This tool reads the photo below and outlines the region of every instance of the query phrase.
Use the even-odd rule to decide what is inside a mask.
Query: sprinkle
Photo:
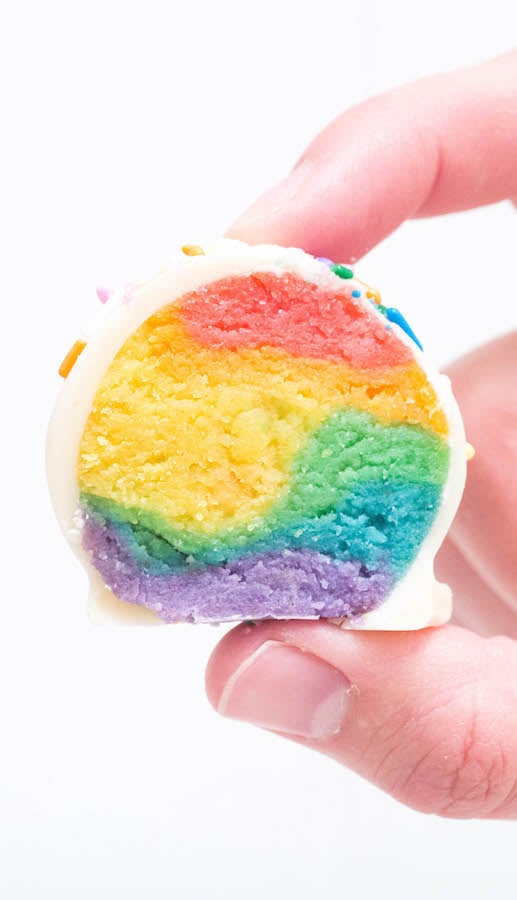
[[[181,249],[184,254],[188,256],[201,256],[205,255],[205,251],[201,246],[193,244],[187,244],[183,245]]]
[[[475,455],[475,449],[472,444],[471,445],[468,441],[466,444],[466,457],[467,461],[470,461]]]
[[[372,288],[368,288],[366,292],[366,297],[371,300],[373,300],[376,305],[381,305],[381,296],[378,290]]]
[[[325,264],[330,267],[334,266],[334,262],[330,259],[325,257],[319,256],[320,257],[316,257],[316,260],[320,262]]]
[[[353,290],[352,293],[352,297],[357,298],[361,297],[361,292],[358,290]]]
[[[102,304],[106,303],[114,293],[112,289],[101,286],[96,287],[96,293],[99,300]]]
[[[58,373],[61,377],[66,378],[69,374],[76,362],[86,346],[86,342],[82,340],[77,340],[70,349],[63,360],[59,368]]]
[[[354,274],[352,270],[346,266],[342,264],[336,264],[331,266],[331,270],[334,274],[340,278],[345,279],[352,279]]]
[[[389,321],[398,325],[414,342],[418,346],[420,350],[424,350],[420,342],[404,317],[398,309],[390,307],[385,309],[385,314]]]

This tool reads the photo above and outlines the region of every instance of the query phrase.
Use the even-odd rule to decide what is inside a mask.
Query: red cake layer
[[[254,348],[266,345],[281,348],[293,356],[324,359],[348,364],[356,368],[376,369],[410,364],[413,360],[411,352],[392,332],[373,310],[366,308],[360,299],[307,282],[292,274],[276,275],[265,271],[247,276],[235,276],[222,279],[184,296],[182,304],[182,314],[192,339],[205,346],[232,349],[247,347]]]

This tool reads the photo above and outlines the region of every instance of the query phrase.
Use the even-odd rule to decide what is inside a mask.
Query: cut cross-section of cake
[[[459,503],[465,479],[465,435],[448,380],[429,366],[412,331],[399,311],[382,305],[379,294],[355,278],[350,267],[313,257],[298,249],[264,245],[253,247],[226,239],[206,254],[192,247],[152,280],[108,296],[94,331],[83,336],[62,373],[67,376],[49,431],[48,465],[51,490],[60,523],[89,571],[97,600],[106,610],[141,607],[163,622],[212,622],[272,618],[330,618],[358,628],[411,629],[444,622],[450,615],[450,590],[434,580],[433,561]]]

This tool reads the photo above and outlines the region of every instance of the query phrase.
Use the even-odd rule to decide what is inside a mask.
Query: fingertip
[[[350,683],[340,670],[319,656],[290,641],[282,623],[254,627],[244,626],[228,635],[215,650],[207,671],[207,689],[210,701],[220,714],[298,739],[315,742],[319,745],[331,741],[340,732],[348,704]]]
[[[286,246],[300,247],[308,252],[316,253],[318,244],[321,240],[319,222],[313,222],[312,236],[306,226],[307,210],[313,208],[314,181],[321,167],[302,161],[285,177],[279,181],[256,200],[230,225],[226,232],[227,237],[239,239],[251,244],[270,243]]]
[[[366,254],[380,238],[377,227],[372,226],[369,208],[365,208],[363,199],[358,197],[352,202],[339,206],[339,198],[343,191],[340,185],[340,177],[331,165],[324,166],[315,161],[314,165],[302,162],[292,173],[260,197],[237,218],[226,230],[225,236],[244,241],[253,245],[264,243],[288,247],[298,247],[315,256],[326,256],[336,261],[352,263]]]
[[[319,656],[324,659],[332,646],[339,647],[339,635],[346,640],[345,633],[333,624],[324,621],[282,620],[265,620],[256,622],[244,622],[227,632],[214,649],[207,663],[205,681],[207,695],[210,703],[217,711],[221,711],[221,698],[238,670],[266,643],[278,643],[296,647],[304,652]],[[335,649],[332,666],[339,669],[339,651]]]

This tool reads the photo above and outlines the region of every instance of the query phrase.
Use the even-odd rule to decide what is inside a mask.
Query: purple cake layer
[[[219,566],[211,566],[171,575],[155,575],[139,570],[117,533],[93,517],[88,517],[84,525],[83,546],[90,553],[93,565],[101,574],[107,586],[122,600],[152,609],[166,622],[185,621],[223,621],[259,618],[295,618],[360,616],[379,605],[393,588],[394,577],[387,571],[366,572],[359,561],[336,561],[318,552],[285,550],[277,553],[248,555]]]

